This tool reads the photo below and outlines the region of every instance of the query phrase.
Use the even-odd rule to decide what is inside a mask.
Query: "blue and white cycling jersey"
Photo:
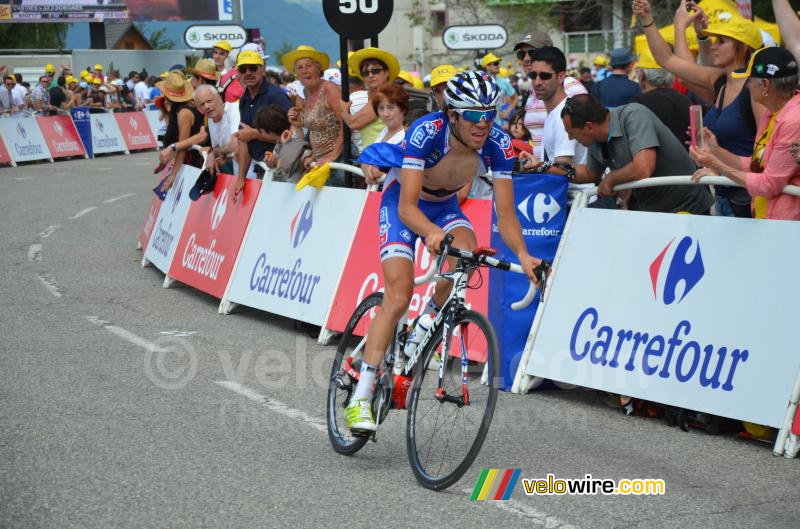
[[[413,261],[415,243],[418,236],[399,219],[398,209],[400,190],[399,174],[402,167],[422,170],[436,166],[450,150],[449,141],[449,124],[445,113],[439,112],[420,117],[408,130],[403,145],[402,166],[397,168],[397,151],[382,150],[382,158],[394,166],[387,174],[379,215],[380,233],[380,253],[382,261],[394,257],[402,257]],[[478,151],[480,162],[477,175],[485,175],[490,168],[494,179],[510,179],[514,163],[514,154],[510,137],[499,126],[494,125],[482,149]],[[425,192],[441,198],[441,201],[419,200],[418,206],[429,219],[446,232],[461,227],[472,229],[468,219],[460,210],[455,190],[439,190],[422,187]]]

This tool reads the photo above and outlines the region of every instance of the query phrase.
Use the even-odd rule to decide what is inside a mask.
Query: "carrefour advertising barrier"
[[[32,115],[16,117],[0,118],[0,133],[14,162],[24,162],[38,160],[52,160],[51,153],[35,119]]]
[[[172,278],[221,299],[234,268],[238,252],[262,185],[261,180],[247,179],[243,192],[235,200],[230,190],[236,180],[235,176],[218,173],[214,191],[191,203],[168,275]]]
[[[113,114],[90,114],[92,151],[94,155],[115,152],[127,152],[127,148],[116,120]]]
[[[71,118],[66,115],[59,115],[57,116],[37,116],[36,121],[47,144],[53,158],[58,158],[76,156],[87,156],[81,139]]]
[[[145,251],[143,264],[150,262],[164,273],[168,273],[179,241],[190,205],[189,192],[194,185],[200,173],[200,169],[191,166],[183,165],[180,169],[160,208]]]
[[[264,183],[251,218],[251,226],[243,243],[227,300],[317,325],[323,324],[343,270],[345,259],[352,242],[365,199],[365,191],[328,187],[317,190],[309,186],[297,192],[293,184],[272,181]]]
[[[113,113],[128,150],[131,151],[147,149],[152,149],[157,147],[155,136],[152,132],[150,124],[146,115],[142,112]]]
[[[563,176],[543,174],[519,174],[513,178],[517,214],[529,254],[552,262],[559,244],[567,216],[567,181]],[[488,316],[496,332],[500,348],[500,374],[502,378],[501,389],[510,390],[515,376],[539,302],[539,296],[525,309],[518,311],[511,310],[511,304],[523,298],[530,287],[528,276],[491,269],[489,275],[490,282]],[[503,241],[498,229],[496,212],[493,211],[491,245],[498,253],[499,258],[517,263],[518,259]]]
[[[800,223],[794,222],[584,209],[576,210],[549,293],[525,373],[770,426],[781,428],[800,364],[796,341],[796,308],[800,293],[800,282],[796,281],[796,270],[800,257],[800,246],[786,242],[800,240]]]

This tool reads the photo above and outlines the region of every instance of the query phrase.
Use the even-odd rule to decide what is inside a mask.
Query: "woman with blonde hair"
[[[736,13],[719,11],[697,38],[702,41],[712,37],[711,51],[714,65],[704,66],[676,55],[655,26],[648,0],[633,0],[633,11],[638,17],[654,58],[663,69],[677,76],[693,90],[713,96],[713,106],[704,117],[704,125],[715,134],[720,147],[738,156],[749,157],[753,154],[757,125],[769,113],[768,109],[757,101],[746,85],[746,79],[734,78],[734,72],[741,71],[747,66],[751,54],[762,46],[763,39],[757,25]],[[745,189],[719,186],[716,190],[716,215],[751,217],[751,198]],[[698,8],[692,4],[696,17],[702,16]],[[678,9],[686,10],[686,3],[682,1]],[[676,39],[686,37],[677,33]]]

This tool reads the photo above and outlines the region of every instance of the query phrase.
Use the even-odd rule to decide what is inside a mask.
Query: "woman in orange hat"
[[[633,12],[638,16],[654,58],[661,67],[680,78],[689,88],[708,101],[713,101],[713,106],[704,117],[704,125],[715,134],[720,147],[740,157],[749,157],[753,154],[758,123],[769,114],[769,110],[755,99],[746,84],[746,79],[736,78],[733,74],[746,68],[752,52],[762,47],[763,39],[757,26],[751,21],[734,12],[718,12],[697,38],[701,41],[713,37],[711,48],[714,65],[704,66],[674,54],[655,26],[648,0],[633,0]],[[751,217],[751,197],[744,188],[718,186],[715,190],[716,199],[715,213],[722,216]],[[688,6],[695,9],[693,18],[701,17],[702,13],[693,3]],[[683,0],[677,9],[686,11],[687,1]]]
[[[193,103],[193,88],[182,72],[174,70],[167,75],[165,79],[156,84],[164,98],[163,103],[164,113],[167,119],[167,129],[163,139],[164,148],[159,153],[160,167],[166,164],[174,158],[174,164],[170,173],[162,185],[162,190],[166,192],[170,188],[177,174],[184,163],[197,167],[202,167],[202,158],[197,152],[189,150],[197,140],[194,136],[200,133],[204,123],[202,114],[196,109]]]

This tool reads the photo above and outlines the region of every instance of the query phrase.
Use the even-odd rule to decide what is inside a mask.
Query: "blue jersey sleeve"
[[[510,136],[497,125],[494,125],[487,140],[482,152],[486,167],[492,171],[493,178],[500,179],[511,179],[514,163],[514,152]]]
[[[435,145],[440,141],[439,137],[445,129],[446,120],[443,113],[439,112],[423,116],[416,120],[410,127],[406,133],[405,139],[403,143],[404,155],[403,168],[409,168],[422,170],[425,166],[425,161],[430,155],[434,149]]]

